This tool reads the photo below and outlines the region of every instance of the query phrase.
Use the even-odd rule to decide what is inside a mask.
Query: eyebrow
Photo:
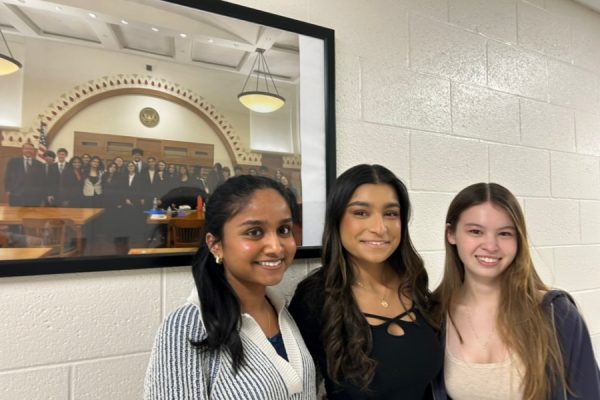
[[[516,227],[513,225],[509,225],[498,228],[497,230],[511,229],[516,231]],[[482,228],[485,226],[475,223],[465,223],[465,226],[472,227],[477,227]]]
[[[246,220],[239,224],[239,226],[254,226],[258,225],[261,226],[267,223],[263,220]],[[279,224],[291,223],[293,221],[291,216],[290,218],[286,218],[279,221]]]
[[[348,203],[347,208],[354,206],[365,207],[372,207],[372,204],[368,202],[358,201],[353,201],[355,202]],[[400,208],[400,204],[396,202],[392,202],[384,204],[384,208]]]

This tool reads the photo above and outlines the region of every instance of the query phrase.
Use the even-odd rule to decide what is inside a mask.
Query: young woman
[[[90,162],[92,157],[89,154],[85,153],[81,156],[82,166],[82,171],[86,176],[89,171],[90,167]]]
[[[120,212],[122,207],[122,199],[121,182],[123,178],[119,175],[117,163],[113,162],[110,162],[105,173],[102,176],[102,193],[103,195],[102,204],[105,209],[104,213],[100,217],[102,227],[103,231],[108,239],[113,240],[121,234],[116,227],[121,223],[123,217]]]
[[[97,156],[92,156],[89,162],[87,172],[83,181],[83,201],[84,207],[93,208],[101,207],[102,205],[100,200],[103,192],[102,189],[102,177],[103,173],[100,167],[102,163],[100,158]]]
[[[178,186],[189,186],[192,184],[191,179],[188,168],[186,165],[180,165],[178,171]]]
[[[68,206],[74,208],[83,207],[83,183],[85,176],[82,167],[83,167],[82,158],[75,156],[71,158],[69,163],[71,167],[68,171],[68,175],[65,179],[64,183]]]
[[[282,175],[281,174],[279,181],[284,187],[287,190],[291,192],[295,196],[293,197],[297,197],[297,191],[296,189],[291,183],[287,177],[288,176]]]
[[[207,183],[206,181],[207,188],[207,192],[211,194],[215,191],[218,186],[222,184],[225,180],[223,172],[223,168],[221,163],[215,163],[209,173],[207,177]]]
[[[115,163],[117,167],[117,168],[116,172],[118,176],[124,176],[127,174],[126,167],[125,163],[122,157],[118,156],[113,159],[113,163]]]
[[[300,283],[290,305],[290,311],[295,319],[324,379],[328,399],[422,399],[430,394],[429,383],[442,367],[442,354],[436,334],[427,321],[429,306],[428,277],[422,261],[412,245],[408,230],[410,203],[406,187],[392,172],[379,165],[358,165],[340,175],[330,193],[327,201],[322,253],[322,267]]]
[[[167,164],[161,160],[157,162],[157,175],[155,178],[157,181],[157,191],[159,194],[159,198],[160,198],[169,191],[168,183],[167,170]]]
[[[505,188],[495,183],[478,183],[462,190],[450,204],[446,219],[446,260],[444,277],[434,296],[440,305],[436,316],[442,322],[442,335],[445,346],[444,370],[436,386],[436,399],[451,398],[455,400],[474,399],[520,399],[533,400],[600,399],[600,374],[595,359],[588,331],[571,297],[565,292],[548,289],[536,273],[530,255],[524,217],[517,199]]]
[[[279,283],[294,258],[296,247],[292,232],[291,206],[281,187],[269,178],[242,176],[231,179],[216,190],[208,201],[206,211],[205,240],[201,242],[191,270],[197,287],[186,304],[169,315],[163,323],[157,335],[145,381],[145,399],[242,399],[247,400],[316,399],[314,365],[295,324],[285,307],[285,299],[268,288]]]

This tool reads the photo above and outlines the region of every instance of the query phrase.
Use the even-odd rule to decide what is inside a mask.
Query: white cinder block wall
[[[478,181],[497,181],[515,191],[524,208],[539,271],[550,285],[570,290],[581,305],[600,355],[600,104],[600,15],[569,0],[372,0],[238,0],[242,4],[336,29],[337,145],[338,173],[357,163],[380,163],[393,169],[409,186],[414,206],[412,237],[427,263],[433,287],[439,282],[443,257],[443,219],[448,202],[459,189]],[[28,399],[140,399],[143,377],[154,333],[164,314],[184,301],[192,285],[187,267],[169,269],[0,279],[2,334],[0,338],[0,400]],[[297,261],[282,286],[287,293],[318,261]]]

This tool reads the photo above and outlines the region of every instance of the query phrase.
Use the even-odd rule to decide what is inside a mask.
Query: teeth
[[[259,264],[268,267],[275,267],[280,265],[281,261],[282,260],[278,260],[276,261],[261,261],[257,263]]]
[[[478,256],[478,259],[484,262],[490,263],[495,262],[499,260],[499,258],[488,257]]]

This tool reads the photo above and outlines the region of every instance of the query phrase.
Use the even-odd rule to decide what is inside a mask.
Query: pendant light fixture
[[[22,66],[22,64],[14,58],[6,40],[3,33],[0,28],[0,33],[9,55],[7,55],[0,53],[0,76],[10,74],[19,70]]]
[[[257,54],[241,92],[238,96],[239,101],[246,107],[253,111],[261,113],[267,113],[275,111],[280,108],[285,104],[285,98],[279,95],[278,91],[265,59],[264,54],[265,49],[256,49]],[[253,90],[246,90],[246,86],[251,80],[254,71],[256,74],[256,84]]]

